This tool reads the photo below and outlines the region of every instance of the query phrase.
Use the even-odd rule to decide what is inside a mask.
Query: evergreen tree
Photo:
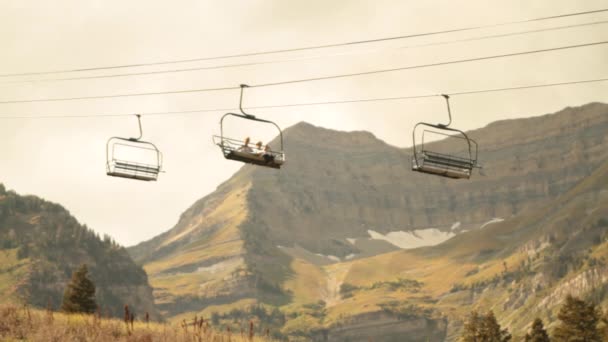
[[[481,321],[481,317],[479,316],[478,312],[474,310],[471,313],[464,326],[462,335],[460,339],[461,342],[476,342],[481,341],[479,334],[479,330]]]
[[[485,315],[479,315],[476,311],[472,311],[467,321],[464,326],[462,335],[459,341],[466,342],[507,342],[511,340],[511,336],[507,330],[500,327],[492,311],[489,312]]]
[[[600,333],[604,339],[604,341],[608,341],[608,311],[605,311],[601,316],[600,323],[598,327]]]
[[[550,342],[549,336],[544,328],[543,322],[540,318],[536,318],[533,323],[532,326],[530,333],[526,334],[525,338],[525,342]]]
[[[70,282],[65,289],[62,306],[62,311],[73,313],[79,312],[80,313],[94,313],[97,307],[95,300],[95,286],[91,280],[87,277],[88,271],[87,266],[84,264],[79,267],[77,271],[72,274],[72,277]]]
[[[556,328],[553,335],[553,340],[557,342],[567,341],[588,342],[601,342],[601,337],[597,327],[600,317],[600,311],[592,304],[568,295],[564,304],[560,309],[558,317],[561,322]]]
[[[482,318],[479,331],[480,331],[480,341],[489,342],[506,342],[511,340],[511,336],[506,329],[501,329],[501,326],[499,325],[493,312],[490,311]]]

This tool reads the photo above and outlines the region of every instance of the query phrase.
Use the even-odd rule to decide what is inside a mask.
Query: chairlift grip
[[[226,116],[230,115],[240,117],[251,120],[268,123],[274,125],[278,129],[280,138],[280,150],[282,151],[284,150],[283,133],[280,127],[274,122],[269,120],[260,119],[255,116],[256,115],[245,113],[242,107],[243,95],[243,89],[251,86],[244,84],[240,84],[240,88],[241,92],[240,91],[239,109],[242,114],[234,113],[227,113],[222,116],[220,120],[220,137],[223,143],[224,132],[223,131],[223,121]]]

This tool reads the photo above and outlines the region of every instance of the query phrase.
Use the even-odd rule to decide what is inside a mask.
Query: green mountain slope
[[[125,249],[117,244],[109,236],[104,236],[103,240],[93,231],[82,225],[61,206],[33,196],[21,196],[12,191],[7,191],[0,183],[0,257],[2,261],[0,268],[0,301],[6,302],[25,301],[36,306],[43,307],[51,305],[56,309],[60,306],[65,286],[74,270],[82,263],[88,264],[91,277],[97,287],[96,298],[103,311],[117,316],[121,315],[123,306],[127,304],[142,316],[146,311],[156,318],[160,318],[154,306],[151,288],[148,284],[147,276],[143,269],[134,263]]]

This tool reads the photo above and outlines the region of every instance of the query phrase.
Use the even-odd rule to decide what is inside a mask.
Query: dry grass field
[[[64,342],[77,341],[81,342],[104,341],[134,341],[149,342],[156,341],[179,342],[194,341],[217,342],[254,342],[271,341],[262,335],[251,322],[243,323],[243,328],[235,324],[233,327],[223,327],[221,331],[212,327],[208,321],[204,319],[194,318],[189,321],[184,320],[179,324],[169,324],[140,321],[127,322],[117,319],[101,318],[97,315],[70,314],[34,309],[28,307],[12,305],[1,305],[0,310],[0,341],[27,341]]]

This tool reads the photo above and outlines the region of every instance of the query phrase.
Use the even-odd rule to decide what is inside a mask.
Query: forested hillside
[[[101,237],[92,230],[81,224],[65,209],[59,205],[34,196],[22,196],[12,191],[6,191],[5,186],[0,183],[0,261],[0,301],[5,302],[24,301],[40,307],[52,306],[57,309],[61,302],[65,286],[72,273],[79,265],[84,263],[88,265],[91,277],[97,287],[96,300],[102,310],[117,316],[121,314],[124,305],[128,304],[143,315],[147,311],[154,317],[159,318],[154,307],[151,289],[145,271],[133,262],[125,249],[119,245],[108,236]]]

